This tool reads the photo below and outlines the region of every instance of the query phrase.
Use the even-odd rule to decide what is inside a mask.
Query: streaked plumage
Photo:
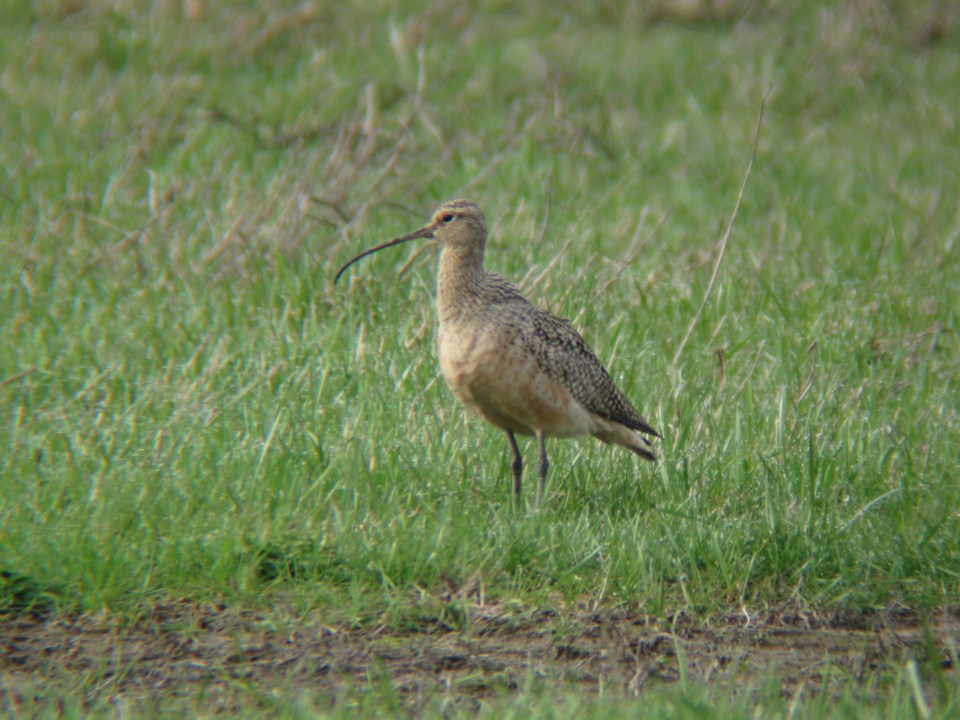
[[[443,244],[438,283],[439,355],[442,372],[454,395],[473,411],[507,433],[513,454],[514,492],[519,501],[523,465],[514,434],[536,435],[540,448],[540,480],[536,503],[540,505],[548,469],[544,438],[592,435],[605,442],[623,445],[647,460],[656,460],[646,435],[661,438],[617,387],[607,371],[570,323],[531,303],[501,276],[484,271],[484,250],[488,232],[483,214],[475,203],[459,199],[440,206],[427,226],[359,254],[341,269],[336,278],[360,258],[384,248],[418,238],[435,238]]]

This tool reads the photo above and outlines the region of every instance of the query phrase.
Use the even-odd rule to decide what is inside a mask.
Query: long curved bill
[[[435,225],[431,224],[413,232],[393,239],[362,252],[347,262],[337,273],[334,280],[335,284],[348,268],[361,259],[376,252],[402,243],[421,238],[433,238],[434,226]]]

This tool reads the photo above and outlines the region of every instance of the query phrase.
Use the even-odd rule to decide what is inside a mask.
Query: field
[[[949,2],[903,2],[385,3],[13,0],[0,9],[0,706],[8,716],[346,716],[951,718],[960,713],[960,114],[960,14]],[[543,509],[534,512],[535,442],[521,441],[528,468],[523,506],[512,503],[505,435],[462,410],[442,381],[435,353],[437,247],[424,241],[365,258],[335,286],[335,271],[360,250],[423,225],[439,202],[460,196],[479,202],[491,228],[486,264],[579,329],[629,397],[664,436],[656,465],[590,440],[550,441],[551,474]]]

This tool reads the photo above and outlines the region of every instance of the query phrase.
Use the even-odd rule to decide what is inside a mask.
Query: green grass
[[[491,598],[559,609],[581,602],[708,617],[742,605],[761,609],[790,601],[820,608],[945,607],[960,601],[960,271],[959,33],[954,25],[933,45],[918,39],[931,11],[870,2],[759,6],[739,22],[645,24],[638,9],[542,5],[375,3],[348,10],[322,3],[292,9],[245,4],[136,3],[13,2],[0,15],[0,568],[29,580],[64,612],[102,611],[132,620],[158,598],[173,596],[316,613],[332,623],[401,622],[420,589],[482,579]],[[367,258],[335,287],[332,273],[358,250],[420,225],[439,201],[463,195],[481,203],[493,232],[486,265],[522,285],[530,297],[576,322],[627,394],[666,436],[657,467],[592,442],[551,441],[552,474],[543,512],[513,511],[505,438],[460,409],[443,383],[434,353],[435,250],[398,275],[413,249]],[[746,169],[760,105],[769,92],[756,162],[716,283],[681,355],[673,358],[707,290],[718,243]],[[607,712],[576,698],[547,713],[558,717]],[[697,716],[705,695],[676,701],[678,717]],[[533,498],[534,450],[527,442],[527,496]],[[25,602],[8,590],[0,610]]]
[[[597,718],[620,717],[641,720],[665,717],[694,720],[717,718],[737,720],[760,717],[782,720],[799,717],[815,720],[850,718],[854,720],[876,720],[890,718],[927,718],[943,720],[956,716],[956,699],[933,708],[924,698],[915,670],[908,667],[891,677],[869,683],[859,692],[819,693],[802,690],[794,697],[783,697],[775,676],[768,681],[713,693],[696,684],[683,683],[671,688],[645,689],[640,697],[625,697],[603,692],[593,695],[551,692],[532,675],[518,692],[493,701],[477,701],[465,710],[454,701],[451,694],[422,699],[415,716],[435,717],[522,718]],[[248,706],[230,715],[238,717],[311,718],[395,717],[412,715],[402,702],[399,690],[385,677],[371,677],[369,689],[347,688],[335,702],[301,693],[260,693],[254,688],[236,687],[240,694],[248,693]],[[24,716],[79,717],[115,717],[118,712],[129,713],[135,707],[122,697],[83,703],[72,700],[60,704],[52,714],[49,707],[29,702],[19,709]],[[210,706],[177,698],[166,705],[148,706],[145,717],[212,717]]]

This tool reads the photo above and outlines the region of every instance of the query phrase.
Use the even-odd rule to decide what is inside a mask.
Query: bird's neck
[[[438,305],[441,322],[452,320],[463,315],[476,305],[476,299],[482,289],[485,274],[482,248],[468,247],[453,247],[445,246],[441,254],[438,281]]]

